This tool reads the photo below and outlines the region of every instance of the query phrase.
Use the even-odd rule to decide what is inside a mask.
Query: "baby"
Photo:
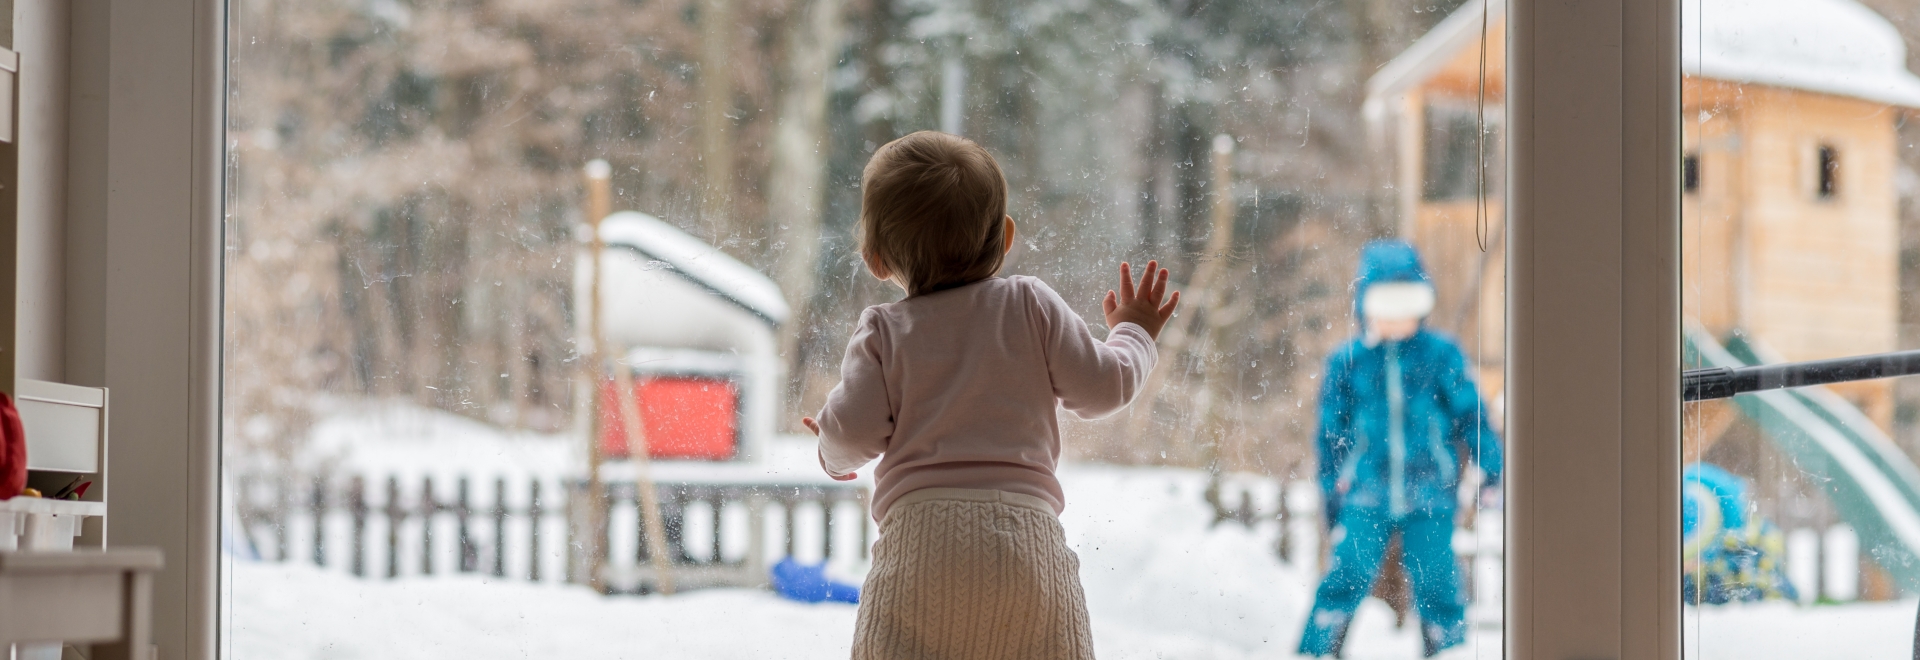
[[[1128,264],[1120,264],[1120,285],[1102,300],[1109,337],[1097,342],[1082,319],[1047,285],[1034,277],[995,277],[1014,240],[1016,223],[1006,213],[1007,186],[996,160],[976,143],[953,135],[923,130],[877,149],[864,171],[859,248],[871,275],[903,288],[906,299],[865,309],[849,342],[839,383],[818,416],[801,421],[818,436],[820,465],[835,479],[853,479],[855,469],[879,456],[872,511],[881,528],[858,611],[852,658],[1093,658],[1077,556],[1067,547],[1058,517],[1066,501],[1055,472],[1060,452],[1057,407],[1091,420],[1118,412],[1134,398],[1156,362],[1155,338],[1176,307],[1180,294],[1166,295],[1167,271],[1150,261],[1136,284]]]

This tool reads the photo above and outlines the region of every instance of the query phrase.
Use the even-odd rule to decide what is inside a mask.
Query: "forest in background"
[[[1459,4],[1454,0],[628,0],[232,0],[230,34],[226,438],[230,461],[271,462],[292,456],[325,400],[347,397],[401,398],[511,428],[551,432],[570,428],[579,365],[569,290],[582,204],[581,165],[597,157],[612,163],[615,205],[668,220],[776,279],[798,313],[786,329],[790,412],[817,407],[836,379],[841,350],[860,308],[899,297],[865,275],[851,247],[860,169],[875,146],[912,130],[951,128],[986,145],[1004,164],[1022,234],[1005,272],[1043,277],[1099,326],[1098,302],[1119,259],[1162,258],[1182,283],[1213,261],[1218,292],[1185,310],[1198,321],[1141,433],[1120,420],[1068,426],[1070,453],[1099,461],[1211,466],[1276,474],[1305,470],[1322,357],[1352,332],[1348,280],[1360,243],[1393,232],[1392,190],[1360,115],[1366,78]],[[1232,135],[1231,185],[1215,185],[1212,145],[1217,134]],[[1210,251],[1215,207],[1230,208],[1231,249]]]

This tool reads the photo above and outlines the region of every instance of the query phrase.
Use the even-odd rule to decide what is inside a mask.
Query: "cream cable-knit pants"
[[[1051,507],[1037,497],[992,490],[933,488],[910,492],[891,505],[873,550],[873,565],[862,588],[852,652],[853,660],[937,660],[958,659],[1087,660],[1094,657],[1084,593],[1078,579],[1078,557],[1067,547],[1061,525]]]

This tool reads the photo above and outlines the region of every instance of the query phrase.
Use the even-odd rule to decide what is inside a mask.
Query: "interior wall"
[[[64,382],[65,236],[69,18],[70,4],[65,0],[17,0],[11,9],[13,45],[23,64],[18,79],[17,149],[19,180],[17,195],[17,224],[15,377]]]
[[[66,383],[94,387],[106,387],[105,343],[107,207],[107,154],[108,4],[107,0],[74,0],[70,2],[66,216],[64,229],[62,374]]]

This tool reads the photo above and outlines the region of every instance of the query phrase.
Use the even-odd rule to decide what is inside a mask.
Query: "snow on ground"
[[[601,597],[582,587],[501,582],[475,577],[452,577],[391,582],[358,580],[306,566],[234,563],[230,580],[232,606],[227,617],[228,657],[238,660],[460,659],[555,658],[579,659],[698,658],[720,660],[843,658],[854,626],[852,606],[795,604],[767,592],[748,590],[710,590],[665,597]]]
[[[229,656],[240,660],[305,660],[369,658],[844,658],[852,636],[853,606],[799,604],[756,590],[710,590],[665,597],[599,597],[583,588],[463,577],[360,580],[309,566],[235,562],[230,566]],[[1101,658],[1233,659],[1290,657],[1315,576],[1288,567],[1274,556],[1275,528],[1249,529],[1230,523],[1208,529],[1211,513],[1201,498],[1205,475],[1189,470],[1072,466],[1062,472],[1070,503],[1063,521],[1079,557]],[[1360,616],[1348,656],[1361,659],[1416,658],[1418,643],[1410,630],[1394,631],[1385,605],[1371,601]],[[1479,636],[1482,645],[1494,641],[1493,632]],[[1492,658],[1492,645],[1478,650]]]
[[[231,561],[225,628],[228,657],[239,660],[466,659],[548,658],[761,659],[845,658],[852,637],[854,606],[794,603],[759,590],[717,589],[670,596],[598,596],[583,587],[464,576],[365,580],[300,564],[269,564]],[[1251,530],[1231,522],[1210,527],[1211,511],[1201,498],[1206,476],[1193,470],[1069,465],[1060,473],[1069,501],[1062,522],[1079,557],[1099,656],[1111,659],[1217,659],[1290,658],[1317,578],[1313,568],[1286,564],[1274,555],[1278,527],[1270,522]],[[381,406],[334,417],[321,425],[310,456],[363,474],[554,476],[570,464],[568,444],[559,436],[514,436],[459,418],[403,406]],[[1776,604],[1689,609],[1685,626],[1688,658],[1893,658],[1909,654],[1915,602],[1812,607]],[[1369,599],[1356,620],[1346,655],[1357,660],[1417,659],[1420,645],[1412,628],[1396,630],[1385,604]],[[776,443],[765,465],[735,468],[780,481],[818,479],[807,443]],[[1500,630],[1482,608],[1470,643],[1448,658],[1498,658]],[[713,466],[662,465],[662,469],[712,479]]]
[[[1861,603],[1805,607],[1785,602],[1734,605],[1688,609],[1682,633],[1685,640],[1684,657],[1702,660],[1792,659],[1797,660],[1861,660],[1873,658],[1912,658],[1915,633],[1916,601],[1910,599],[1897,602]]]

